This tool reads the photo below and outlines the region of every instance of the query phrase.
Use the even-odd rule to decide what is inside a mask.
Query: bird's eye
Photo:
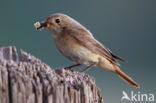
[[[56,23],[60,23],[60,19],[56,19]]]

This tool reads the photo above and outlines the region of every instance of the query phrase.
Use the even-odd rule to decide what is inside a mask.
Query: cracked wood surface
[[[55,70],[50,68],[49,66],[33,56],[21,50],[20,51],[20,56],[18,57],[17,51],[15,47],[4,47],[0,48],[0,103],[102,103],[104,102],[101,95],[100,89],[96,87],[94,79],[88,75],[84,73],[76,72],[78,71],[65,70],[64,68],[60,68]]]

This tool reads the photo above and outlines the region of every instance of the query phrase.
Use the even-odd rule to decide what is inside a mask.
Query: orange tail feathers
[[[117,67],[114,63],[113,65],[115,69],[117,74],[123,79],[130,84],[136,87],[136,88],[140,88],[140,87],[136,82],[123,72],[121,71],[119,67]]]

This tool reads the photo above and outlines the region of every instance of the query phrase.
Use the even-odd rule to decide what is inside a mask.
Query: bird
[[[76,63],[77,64],[71,65],[73,66],[65,67],[71,69],[78,66],[84,65],[88,66],[83,70],[80,72],[85,72],[95,66],[102,69],[112,72],[116,74],[128,83],[135,87],[139,88],[139,86],[135,81],[122,71],[119,67],[119,61],[123,61],[125,60],[115,55],[105,46],[95,39],[91,32],[87,29],[81,24],[79,22],[67,15],[62,13],[56,13],[49,16],[48,16],[46,20],[40,23],[41,22],[37,22],[33,25],[35,25],[36,29],[47,28],[50,32],[52,35],[55,44],[57,49],[67,58],[72,61]]]

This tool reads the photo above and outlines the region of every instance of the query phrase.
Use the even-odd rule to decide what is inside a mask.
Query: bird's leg
[[[76,64],[66,67],[65,68],[65,69],[69,69],[70,70],[75,67],[82,65],[80,64]]]
[[[94,63],[90,65],[83,70],[82,69],[81,73],[84,72],[88,71],[90,69],[97,64],[95,63]]]

